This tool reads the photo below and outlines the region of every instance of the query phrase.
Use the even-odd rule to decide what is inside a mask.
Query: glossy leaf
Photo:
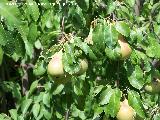
[[[120,106],[121,92],[119,89],[114,89],[112,94],[109,100],[109,104],[106,106],[105,111],[106,113],[112,115],[110,116],[115,117],[117,114],[119,110]]]
[[[35,103],[32,108],[33,114],[35,118],[37,118],[40,111],[40,104],[39,103]]]
[[[102,92],[100,95],[100,104],[103,105],[108,104],[111,96],[112,96],[113,92],[114,92],[112,88],[110,87],[109,87],[103,91]]]
[[[122,21],[118,22],[117,21],[115,26],[117,31],[123,35],[127,37],[130,35],[130,29],[129,25]]]
[[[22,102],[21,109],[23,115],[27,113],[28,110],[32,103],[32,99],[26,99]]]
[[[39,17],[39,13],[40,15],[39,10],[37,3],[36,2],[32,0],[29,0],[27,1],[28,5],[27,3],[28,10],[30,14],[34,20],[35,21],[37,21]]]
[[[14,120],[18,120],[18,116],[17,111],[16,109],[13,109],[9,110],[9,112],[11,116],[12,119]]]
[[[128,99],[129,105],[131,105],[136,112],[136,115],[137,113],[140,117],[145,118],[144,108],[141,101],[140,97],[138,93],[132,90],[128,92]]]

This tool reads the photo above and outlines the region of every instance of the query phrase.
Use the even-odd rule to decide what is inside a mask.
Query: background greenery
[[[0,0],[0,48],[0,79],[0,120],[55,120],[79,120],[101,120],[105,115],[109,119],[114,120],[120,105],[120,100],[127,98],[130,104],[136,112],[138,119],[155,120],[160,120],[160,94],[148,94],[143,88],[145,84],[151,82],[155,75],[159,77],[160,68],[160,64],[159,60],[160,56],[160,0],[85,0],[28,0],[18,1],[17,3],[5,0]],[[63,56],[64,70],[70,75],[69,82],[65,84],[57,83],[47,74],[47,65],[51,56],[62,48],[66,51]],[[133,50],[131,56],[125,60],[121,60],[117,51],[120,47],[117,43],[119,32],[123,35]],[[73,75],[79,67],[79,58],[87,58],[89,65],[87,72],[82,75]],[[45,3],[45,5],[40,5],[40,3]]]

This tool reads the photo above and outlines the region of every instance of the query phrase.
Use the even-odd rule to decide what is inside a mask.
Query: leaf
[[[0,120],[11,120],[10,117],[3,113],[1,113],[0,116]]]
[[[44,114],[43,107],[41,106],[39,107],[41,108],[38,116],[36,119],[37,120],[41,120]]]
[[[69,9],[69,13],[72,21],[72,23],[74,27],[74,28],[78,30],[79,29],[84,28],[84,27],[86,23],[83,13],[82,9],[78,6],[75,8],[73,8]]]
[[[3,55],[4,53],[1,47],[0,48],[0,67],[3,61]]]
[[[11,117],[13,120],[17,120],[18,119],[17,110],[16,109],[13,109],[9,110],[9,112],[11,116]]]
[[[118,32],[127,37],[130,35],[130,28],[128,24],[127,24],[123,21],[118,21],[120,22],[116,22],[115,27]]]
[[[160,13],[159,13],[156,18],[157,23],[160,23]]]
[[[24,99],[26,100],[22,101],[21,108],[22,114],[25,115],[32,103],[32,99]]]
[[[105,50],[106,46],[107,47],[112,50],[113,49],[114,49],[117,42],[118,37],[118,33],[112,24],[109,24],[103,21],[101,22],[103,23],[99,23],[93,31],[93,43],[95,47],[101,51],[101,52]],[[100,46],[102,47],[99,47]]]
[[[64,88],[64,85],[62,84],[58,86],[57,87],[53,92],[53,95],[56,95],[61,93]]]
[[[125,2],[126,2],[131,6],[129,7],[134,7],[136,0],[125,0]]]
[[[74,51],[74,46],[70,44],[66,44],[65,47],[65,53],[63,53],[63,57],[62,61],[63,59],[64,70],[70,74],[72,74],[76,73],[80,70],[80,66],[79,63],[78,65],[79,61],[77,62],[75,59],[73,51]]]
[[[121,92],[119,89],[114,89],[111,96],[109,100],[109,104],[107,106],[105,110],[105,113],[107,113],[111,115],[111,117],[115,117],[117,114],[119,110],[120,106]]]
[[[21,18],[19,16],[21,15],[17,7],[17,5],[7,5],[7,3],[10,3],[6,0],[1,0],[0,9],[0,16],[1,14],[4,18],[5,16],[6,21],[7,19],[8,25],[15,26],[15,25],[18,26],[21,22],[19,21],[21,20],[17,18]]]
[[[12,57],[15,61],[18,61],[21,57],[23,60],[23,58],[25,54],[25,46],[23,40],[22,40],[20,35],[18,33],[14,40],[15,44],[15,46],[16,46],[13,54]]]
[[[48,107],[50,107],[50,100],[51,98],[49,93],[45,93],[43,96],[43,103]]]
[[[2,89],[6,92],[11,92],[14,98],[18,98],[16,99],[19,100],[21,99],[21,91],[20,93],[21,88],[18,83],[11,81],[3,81],[0,85]]]
[[[87,11],[89,7],[89,0],[83,0],[79,1],[81,0],[76,0],[77,3],[82,10]]]
[[[127,71],[129,81],[131,85],[137,89],[141,89],[145,83],[145,79],[143,77],[143,72],[140,67],[141,66],[136,65],[136,66],[129,64],[128,63],[127,69],[128,73]]]
[[[107,47],[105,49],[105,53],[108,58],[112,60],[115,60],[120,59],[121,55],[119,52],[119,51],[118,47],[117,49],[111,49]]]
[[[36,120],[37,116],[38,117],[40,110],[40,104],[39,103],[35,103],[32,108],[33,114]]]
[[[46,68],[45,61],[43,60],[38,60],[33,70],[33,74],[36,76],[40,76],[44,74],[46,72]]]
[[[128,98],[129,106],[130,104],[132,108],[133,106],[133,108],[140,117],[145,118],[144,108],[141,102],[141,101],[140,97],[138,93],[132,90],[131,89],[128,93]]]
[[[7,45],[3,46],[5,47],[2,46],[5,54],[9,55],[9,56],[13,55],[13,54],[15,50],[16,41],[15,40],[12,33],[11,32],[7,32],[6,30],[5,34],[5,38]]]
[[[113,92],[112,88],[110,87],[109,87],[103,91],[102,92],[100,95],[100,100],[99,104],[102,105],[108,104],[111,96],[112,96]]]
[[[37,21],[39,17],[39,15],[40,15],[38,6],[36,2],[32,0],[27,0],[27,6],[28,10],[34,21]]]
[[[103,107],[99,107],[99,104],[96,104],[94,108],[94,113],[93,120],[94,120],[104,111]]]
[[[37,89],[38,83],[40,81],[37,80],[33,82],[32,83],[29,90],[29,95],[30,95]]]
[[[51,120],[52,115],[51,111],[44,107],[42,109],[44,116],[47,120]]]
[[[24,119],[23,115],[19,115],[21,116],[18,116],[18,120],[24,120]]]
[[[29,43],[28,40],[25,40],[24,43],[25,43],[25,47],[27,55],[31,56],[29,57],[32,58],[33,58],[33,53],[34,49],[33,48],[33,44]]]
[[[86,117],[84,111],[79,111],[78,115],[79,113],[79,118],[81,118],[81,120],[86,120]]]
[[[35,43],[35,48],[39,49],[43,49],[43,47],[40,41],[38,39]]]
[[[94,92],[95,96],[101,92],[101,90],[105,87],[102,85],[98,85],[100,86],[96,86]]]
[[[27,55],[31,56],[29,57],[32,58],[33,56],[33,50],[34,52],[33,46],[35,46],[31,43],[33,42],[28,41],[27,37],[29,32],[28,23],[26,22],[22,22],[24,23],[18,26],[17,27],[18,30],[21,35],[22,38],[24,42]]]
[[[116,7],[116,3],[111,0],[109,0],[107,4],[108,7],[107,12],[109,14],[110,14],[114,11]]]
[[[37,27],[36,23],[32,22],[29,27],[29,32],[27,37],[29,42],[32,44],[34,44],[36,42],[38,34]]]
[[[1,23],[0,25],[0,45],[4,46],[4,44],[5,46],[7,42],[6,39],[6,33]]]
[[[82,92],[83,85],[83,81],[76,81],[74,85],[74,93],[77,95],[83,95],[83,90]]]
[[[154,114],[154,120],[160,120],[160,114],[156,114],[155,116]]]
[[[90,47],[87,45],[87,43],[81,41],[81,39],[77,37],[75,37],[74,40],[76,46],[83,50],[86,55],[89,55],[90,58],[94,60],[97,59],[97,58]]]

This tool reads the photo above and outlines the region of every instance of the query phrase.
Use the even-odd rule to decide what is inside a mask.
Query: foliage
[[[6,0],[1,0],[0,5],[0,72],[0,120],[46,120],[56,120],[60,119],[71,120],[101,120],[104,116],[110,119],[115,119],[120,107],[120,102],[127,98],[130,106],[135,110],[137,119],[147,120],[151,119],[156,120],[160,120],[160,93],[150,94],[144,90],[144,86],[160,76],[160,4],[159,0],[141,0],[140,5],[138,0],[49,0],[30,0],[18,2]],[[47,74],[47,67],[52,55],[63,49],[63,59],[64,69],[66,76],[57,80]],[[123,35],[132,50],[131,55],[125,59],[121,59],[120,46],[118,40],[120,34]],[[87,59],[88,63],[88,69],[83,75],[76,74],[80,69],[80,59]],[[67,80],[67,82],[60,82],[63,81]]]

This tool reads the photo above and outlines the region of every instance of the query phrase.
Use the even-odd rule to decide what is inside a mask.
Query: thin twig
[[[66,112],[65,116],[65,120],[68,120],[69,116],[69,109],[67,109]]]

